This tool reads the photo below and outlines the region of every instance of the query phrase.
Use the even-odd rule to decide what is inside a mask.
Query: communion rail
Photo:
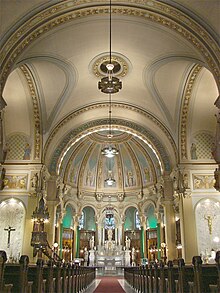
[[[216,264],[202,264],[201,256],[194,256],[192,260],[192,265],[185,265],[184,260],[182,259],[178,259],[178,265],[173,265],[173,261],[169,261],[165,266],[163,262],[150,264],[146,266],[134,267],[126,267],[124,270],[124,276],[126,280],[130,285],[133,288],[140,293],[220,293],[220,251],[218,251],[216,255]]]
[[[38,259],[36,265],[30,265],[28,256],[22,255],[19,261],[19,264],[11,264],[7,263],[7,257],[5,251],[0,251],[0,293],[59,293],[79,293],[86,289],[92,282],[95,278],[95,268],[88,267],[84,267],[67,263],[57,263],[55,264],[53,260],[49,260],[46,265],[42,259]]]

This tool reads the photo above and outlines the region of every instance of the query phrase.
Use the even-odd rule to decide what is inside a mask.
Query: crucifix
[[[214,216],[208,215],[204,215],[204,219],[208,221],[207,222],[209,230],[209,232],[210,236],[212,234],[213,222],[214,217],[215,219],[215,214]]]
[[[10,246],[10,241],[11,231],[15,231],[15,228],[13,228],[10,226],[7,227],[9,228],[4,228],[5,231],[8,231],[8,235],[7,248],[11,247]]]

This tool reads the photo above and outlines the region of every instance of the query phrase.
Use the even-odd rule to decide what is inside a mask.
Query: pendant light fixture
[[[113,146],[112,145],[111,140],[113,136],[112,129],[112,107],[111,94],[109,94],[109,130],[107,136],[108,140],[109,140],[108,144],[109,145],[102,149],[101,153],[108,158],[112,158],[119,153],[117,149]]]
[[[114,65],[112,62],[112,51],[111,53],[112,45],[112,17],[111,0],[110,1],[109,9],[110,11],[110,39],[109,44],[110,42],[109,62],[106,66],[107,72],[107,76],[102,78],[101,81],[98,82],[98,89],[102,90],[100,91],[107,94],[113,94],[119,92],[119,91],[122,87],[122,83],[118,78],[114,76]]]

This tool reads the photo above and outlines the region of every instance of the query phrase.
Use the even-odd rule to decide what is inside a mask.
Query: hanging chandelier
[[[113,68],[114,70],[114,65],[112,62],[112,54],[111,50],[112,46],[111,41],[112,43],[112,27],[111,22],[112,24],[111,13],[112,15],[111,6],[111,0],[110,1],[110,8],[109,6],[110,14],[110,39],[109,44],[110,42],[109,62],[106,66],[107,72],[107,76],[102,78],[101,81],[98,82],[98,89],[102,90],[100,91],[106,94],[113,94],[119,92],[120,89],[122,89],[122,82],[116,77],[114,75]]]
[[[114,186],[112,185],[116,183],[116,181],[113,177],[112,174],[112,170],[109,170],[108,173],[108,178],[104,180],[107,185],[110,186]]]
[[[104,147],[101,151],[102,154],[108,158],[112,158],[120,152],[111,144],[111,140],[113,136],[112,131],[112,109],[111,94],[109,94],[109,131],[107,135],[108,140],[109,138],[109,142],[108,146]]]

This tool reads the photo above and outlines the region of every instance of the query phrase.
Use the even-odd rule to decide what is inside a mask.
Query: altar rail
[[[88,287],[95,278],[95,268],[85,267],[63,263],[57,263],[56,266],[51,259],[46,265],[42,259],[38,259],[36,265],[30,265],[28,256],[22,255],[19,261],[19,264],[10,264],[6,262],[7,258],[5,251],[0,251],[0,293],[63,293],[77,293],[81,292]]]
[[[162,262],[139,267],[126,267],[124,271],[124,275],[127,282],[139,293],[210,293],[220,293],[220,251],[218,251],[216,255],[216,264],[202,264],[201,256],[194,256],[192,260],[192,265],[185,265],[184,260],[182,259],[178,259],[178,265],[173,265],[173,261],[168,261],[167,266]]]

